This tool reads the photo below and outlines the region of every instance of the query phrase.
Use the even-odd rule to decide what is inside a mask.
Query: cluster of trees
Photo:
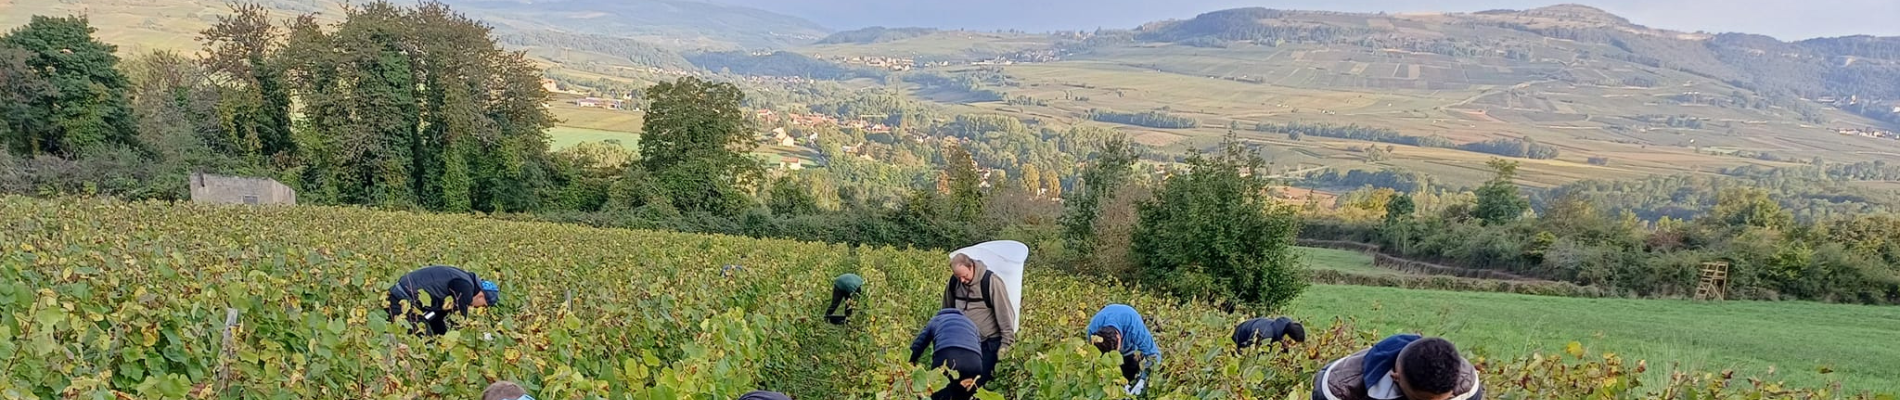
[[[1885,161],[1877,160],[1870,162],[1819,164],[1794,167],[1768,167],[1749,165],[1727,168],[1720,171],[1724,175],[1753,179],[1768,179],[1781,178],[1844,181],[1889,181],[1900,180],[1900,166],[1890,164]]]
[[[763,55],[742,51],[710,52],[687,55],[686,59],[696,66],[711,71],[741,75],[764,76],[797,77],[825,80],[846,80],[858,78],[882,79],[887,73],[881,70],[866,68],[853,68],[791,52],[779,51]]]
[[[1308,284],[1293,247],[1300,225],[1296,207],[1268,197],[1270,182],[1262,157],[1245,147],[1230,133],[1214,155],[1191,153],[1187,159],[1188,170],[1163,181],[1153,192],[1153,199],[1138,203],[1139,221],[1133,233],[1131,247],[1140,281],[1180,295],[1233,300],[1244,304],[1281,305],[1299,295]]]
[[[1376,171],[1370,171],[1355,169],[1346,170],[1342,173],[1339,169],[1330,168],[1307,176],[1301,180],[1302,186],[1345,188],[1370,187],[1396,190],[1402,192],[1419,192],[1435,186],[1432,177],[1414,171],[1395,168],[1387,168]]]
[[[972,102],[1004,101],[1007,97],[1007,93],[987,87],[984,78],[969,74],[946,75],[935,73],[912,73],[902,77],[905,81],[922,85],[926,89],[947,91],[963,95],[965,100]]]
[[[1536,142],[1534,138],[1505,138],[1469,143],[1459,146],[1459,149],[1508,157],[1536,159],[1553,159],[1558,157],[1560,152],[1557,147]]]
[[[1839,179],[1819,178],[1803,173],[1791,172],[1723,177],[1684,175],[1648,177],[1639,179],[1610,181],[1594,180],[1580,181],[1557,187],[1537,199],[1538,204],[1547,204],[1557,197],[1572,196],[1591,202],[1611,214],[1628,212],[1643,220],[1658,220],[1663,218],[1692,219],[1702,216],[1715,205],[1720,193],[1733,188],[1748,188],[1767,192],[1784,209],[1788,210],[1801,221],[1815,221],[1858,214],[1891,212],[1900,209],[1900,196]],[[1730,170],[1730,174],[1740,174],[1748,168]],[[1814,167],[1793,168],[1794,171],[1810,170]]]
[[[1457,145],[1451,141],[1441,136],[1418,136],[1404,135],[1393,129],[1355,125],[1338,125],[1323,123],[1309,123],[1292,122],[1281,124],[1262,122],[1255,125],[1254,131],[1287,134],[1295,141],[1306,135],[1399,144],[1423,147],[1451,148]]]
[[[1682,115],[1644,115],[1635,117],[1636,120],[1665,126],[1675,128],[1700,129],[1705,128],[1707,119]]]
[[[326,25],[310,14],[280,24],[259,5],[240,5],[200,34],[201,58],[167,53],[145,54],[121,66],[113,47],[94,40],[86,19],[42,17],[8,35],[6,48],[8,96],[27,101],[9,102],[5,140],[11,153],[30,165],[105,165],[73,179],[90,192],[167,199],[183,198],[182,176],[195,169],[272,176],[298,189],[302,201],[455,211],[507,211],[543,209],[571,204],[559,172],[569,166],[547,154],[545,131],[554,121],[542,106],[548,100],[537,68],[520,54],[501,50],[490,38],[489,28],[433,2],[406,8],[377,1],[349,9],[340,22]],[[27,181],[41,170],[27,168]]]
[[[1164,111],[1156,110],[1138,113],[1127,113],[1096,109],[1091,109],[1087,114],[1089,119],[1097,121],[1132,125],[1162,129],[1185,129],[1199,127],[1199,122],[1195,118],[1170,114]]]
[[[1430,191],[1406,193],[1369,191],[1348,198],[1384,198],[1353,202],[1386,206],[1382,217],[1367,217],[1365,213],[1342,213],[1308,219],[1300,234],[1308,238],[1363,241],[1379,245],[1383,250],[1404,257],[1576,283],[1632,295],[1685,296],[1693,294],[1702,262],[1722,261],[1731,263],[1731,297],[1749,299],[1802,299],[1880,304],[1900,304],[1900,274],[1893,268],[1898,252],[1895,217],[1887,212],[1829,216],[1805,222],[1783,206],[1771,191],[1745,185],[1727,186],[1712,194],[1691,218],[1644,219],[1629,209],[1617,210],[1589,192],[1559,190],[1546,194],[1535,215],[1529,212],[1529,202],[1507,182],[1513,170],[1511,163],[1493,162],[1498,178],[1470,194]]]

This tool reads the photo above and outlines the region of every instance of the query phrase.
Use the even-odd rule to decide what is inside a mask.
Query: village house
[[[769,144],[784,146],[796,146],[795,138],[791,135],[783,128],[778,128],[774,128],[765,135],[765,142]]]
[[[575,101],[576,106],[587,108],[604,108],[608,109],[619,110],[623,108],[623,103],[621,100],[597,98],[598,97],[586,97]]]
[[[803,170],[802,160],[792,157],[781,157],[779,165],[781,169],[790,170]]]

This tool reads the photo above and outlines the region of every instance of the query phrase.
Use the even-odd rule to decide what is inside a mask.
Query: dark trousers
[[[845,302],[855,296],[858,293],[834,288],[831,303],[826,312],[827,319],[833,323],[842,324],[854,313],[855,306]],[[834,315],[842,304],[845,311],[842,316],[836,316]]]
[[[975,389],[965,389],[960,382],[964,379],[977,378],[979,387],[981,382],[986,378],[989,372],[985,369],[984,358],[978,352],[956,348],[946,348],[933,352],[931,368],[947,367],[950,371],[946,371],[945,376],[951,380],[947,386],[933,393],[931,397],[934,400],[964,400],[972,398],[975,393]]]
[[[405,313],[404,304],[408,301],[392,291],[387,297],[389,321],[394,322],[401,318],[409,322],[414,326],[411,332],[420,335],[443,335],[450,329],[445,312],[424,310],[419,306],[415,313]]]
[[[980,386],[994,379],[996,372],[996,365],[998,362],[1000,348],[1002,347],[1002,338],[999,337],[986,339],[981,342],[982,352],[982,363],[984,372],[976,383]]]
[[[1122,374],[1131,384],[1135,382],[1142,371],[1139,361],[1132,355],[1124,355],[1122,364],[1120,368]]]

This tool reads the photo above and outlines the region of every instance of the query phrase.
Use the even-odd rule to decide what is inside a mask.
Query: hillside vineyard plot
[[[943,254],[729,237],[631,231],[329,207],[248,208],[9,197],[0,205],[0,364],[0,396],[7,398],[472,398],[493,379],[515,380],[542,399],[728,399],[757,388],[781,390],[802,398],[912,398],[943,382],[941,376],[905,365],[904,346],[933,310],[946,277]],[[1305,399],[1312,373],[1324,363],[1378,339],[1347,324],[1311,320],[1312,338],[1289,353],[1232,354],[1228,335],[1240,315],[1053,273],[1033,273],[1027,278],[1021,341],[1006,355],[990,398],[1120,398],[1114,357],[1098,358],[1080,337],[1089,315],[1108,301],[1129,303],[1146,313],[1166,357],[1151,386],[1156,398]],[[1716,372],[1691,372],[1645,381],[1647,368],[1667,368],[1668,360],[1628,360],[1574,343],[1538,356],[1506,360],[1474,356],[1492,398],[1679,398],[1835,397],[1831,388],[1791,389]],[[431,341],[407,335],[401,326],[384,323],[382,296],[390,280],[413,267],[435,263],[459,265],[502,284],[503,305],[463,317],[460,329]],[[855,271],[869,282],[854,321],[842,329],[821,322],[830,276]],[[238,312],[227,330],[228,309]]]

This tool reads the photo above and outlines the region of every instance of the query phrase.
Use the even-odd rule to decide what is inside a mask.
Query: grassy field
[[[1598,352],[1608,351],[1651,361],[1654,368],[1666,359],[1688,369],[1715,371],[1731,369],[1762,376],[1772,369],[1776,378],[1806,386],[1838,381],[1850,389],[1900,391],[1900,349],[1879,345],[1889,333],[1900,329],[1900,308],[1794,302],[1742,302],[1710,303],[1674,300],[1591,299],[1488,293],[1448,292],[1360,286],[1316,285],[1289,307],[1292,315],[1307,321],[1329,321],[1335,318],[1354,318],[1360,326],[1389,332],[1418,332],[1455,338],[1468,349],[1505,358],[1560,347],[1575,340]],[[1355,251],[1303,247],[1298,249],[1309,268],[1366,274],[1404,274],[1372,265],[1371,256]],[[1817,372],[1823,368],[1834,370],[1828,374]],[[1654,373],[1646,379],[1664,379]]]
[[[1590,299],[1487,293],[1445,292],[1371,287],[1314,285],[1290,307],[1292,316],[1309,321],[1329,321],[1335,318],[1355,318],[1360,325],[1390,332],[1411,331],[1454,338],[1464,348],[1501,357],[1558,348],[1571,341],[1580,341],[1594,352],[1615,352],[1631,359],[1648,359],[1652,372],[1676,362],[1685,368],[1708,371],[1735,370],[1756,376],[1775,370],[1775,377],[1803,386],[1839,381],[1848,389],[1900,391],[1900,347],[1887,345],[1893,332],[1900,331],[1900,308],[1796,302],[1739,302],[1709,303],[1673,300]],[[1646,379],[1657,380],[1664,377],[1653,373]],[[1828,374],[1817,372],[1824,368],[1834,371]]]
[[[1354,251],[1321,248],[1297,247],[1296,250],[1300,252],[1302,260],[1309,269],[1320,269],[1371,275],[1407,275],[1403,272],[1374,266],[1372,256],[1365,253]]]
[[[629,150],[638,151],[639,134],[630,132],[601,130],[564,126],[558,126],[549,130],[548,133],[551,139],[550,149],[557,150],[567,148],[585,142],[597,142],[611,140],[618,140],[623,147]]]

